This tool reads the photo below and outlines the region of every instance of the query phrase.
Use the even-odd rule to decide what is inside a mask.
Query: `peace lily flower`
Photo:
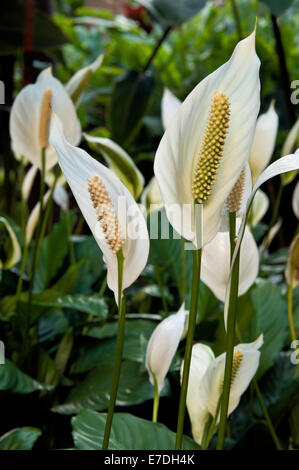
[[[230,241],[229,232],[218,232],[212,241],[205,245],[202,253],[201,276],[202,281],[208,286],[219,300],[223,302],[225,301],[226,292],[229,281],[230,271]],[[238,295],[241,296],[247,291],[254,282],[258,274],[259,264],[259,251],[254,239],[248,227],[246,227],[241,247],[239,275],[239,286]],[[241,227],[239,218],[237,221],[237,228]]]
[[[18,263],[21,257],[21,249],[15,233],[8,221],[5,217],[1,216],[0,217],[0,269],[9,269]]]
[[[205,427],[209,420],[210,415],[215,419],[218,424],[219,416],[219,410],[218,405],[222,392],[224,376],[226,353],[222,354],[216,358],[211,348],[204,344],[198,343],[193,346],[192,351],[191,364],[187,396],[187,407],[191,422],[192,428],[192,432],[194,439],[198,444],[202,444]],[[237,408],[241,397],[248,387],[258,368],[260,357],[260,352],[259,350],[263,343],[263,334],[255,342],[240,344],[234,347],[231,390],[230,394],[228,416]],[[184,365],[182,362],[181,375]]]
[[[266,168],[270,161],[274,150],[278,127],[278,123],[279,119],[274,107],[274,101],[273,99],[267,112],[263,114],[261,114],[257,120],[253,143],[251,149],[249,160],[252,174],[253,185],[262,171]]]
[[[164,130],[166,130],[173,118],[176,113],[180,107],[181,106],[181,102],[168,88],[164,88],[164,90],[161,103],[161,111],[162,123]]]
[[[116,300],[118,299],[118,269],[117,254],[121,248],[124,257],[122,290],[130,286],[139,276],[146,264],[149,251],[149,239],[145,220],[138,206],[129,191],[112,171],[91,157],[88,153],[81,149],[73,146],[67,141],[63,133],[62,125],[57,115],[53,112],[49,140],[57,152],[58,161],[77,202],[94,237],[103,253],[104,259],[107,265],[107,280],[109,288],[114,292]]]
[[[183,304],[177,313],[169,316],[162,320],[154,330],[147,345],[146,358],[146,367],[149,374],[150,381],[154,386],[156,379],[159,394],[163,387],[165,378],[167,374],[176,351],[181,340],[184,336],[186,319],[188,313]]]
[[[258,74],[260,62],[255,51],[255,32],[238,43],[230,60],[198,84],[185,100],[164,133],[156,154],[154,169],[169,220],[176,231],[186,239],[191,241],[199,248],[195,231],[195,214],[194,203],[203,204],[203,236],[202,245],[210,241],[216,234],[220,227],[222,206],[230,193],[248,159],[255,129],[256,120],[259,108],[259,92],[260,88]],[[181,209],[186,203],[191,210],[191,223],[181,223]]]
[[[14,152],[23,156],[34,165],[40,168],[42,167],[41,154],[42,148],[46,146],[46,154],[45,158],[46,166],[47,171],[57,163],[57,157],[54,148],[48,145],[48,134],[50,114],[49,113],[49,106],[50,104],[63,123],[63,130],[69,142],[75,145],[79,143],[81,136],[81,128],[74,105],[64,87],[57,79],[52,76],[51,68],[49,67],[40,73],[35,84],[30,84],[23,88],[17,96],[13,104],[10,116],[10,133],[12,144],[12,148]]]
[[[104,54],[101,54],[96,60],[89,65],[81,69],[74,74],[65,86],[67,92],[76,106],[79,106],[82,96],[91,78],[93,72],[95,72],[102,64],[104,58]]]
[[[292,205],[294,213],[296,216],[298,220],[299,218],[299,183],[298,181],[294,190],[292,200]]]
[[[149,213],[153,211],[154,210],[158,210],[162,208],[163,207],[163,203],[161,195],[157,181],[155,177],[153,177],[145,188],[142,194],[141,198],[141,202],[145,208],[147,213]]]

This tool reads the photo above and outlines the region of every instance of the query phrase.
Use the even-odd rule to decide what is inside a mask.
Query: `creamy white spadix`
[[[196,245],[194,203],[203,204],[203,237],[202,244],[209,242],[215,235],[219,229],[221,221],[221,209],[238,178],[248,158],[253,139],[260,102],[259,61],[255,51],[255,32],[238,43],[229,61],[199,83],[187,97],[180,107],[168,126],[162,138],[155,157],[154,169],[169,220],[177,232]],[[182,209],[187,204],[191,209],[191,223],[184,223],[180,216]],[[176,204],[178,209],[173,210]]]
[[[73,146],[67,141],[63,133],[62,124],[54,113],[51,120],[50,136],[49,140],[57,152],[58,161],[83,215],[103,253],[104,260],[107,265],[107,280],[109,288],[115,293],[115,298],[118,299],[118,274],[117,251],[121,249],[124,257],[122,289],[128,288],[139,276],[146,264],[149,251],[149,239],[145,219],[131,194],[112,171],[91,157],[88,153],[81,149]],[[97,203],[103,206],[103,210],[99,215]],[[110,224],[114,224],[111,233]],[[101,197],[106,200],[101,201]]]
[[[40,73],[35,84],[30,84],[23,88],[17,96],[13,104],[10,116],[10,133],[12,148],[14,152],[21,155],[33,164],[41,168],[41,156],[40,127],[42,116],[42,105],[45,92],[50,91],[50,97],[49,101],[53,110],[58,114],[63,126],[63,131],[67,139],[71,144],[76,145],[79,143],[81,136],[81,128],[74,105],[63,85],[52,74],[50,67]],[[57,163],[57,157],[54,148],[48,145],[46,149],[46,170],[48,170]]]

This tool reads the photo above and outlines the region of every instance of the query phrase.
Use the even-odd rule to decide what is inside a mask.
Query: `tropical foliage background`
[[[48,2],[36,2],[30,24],[25,21],[29,1],[2,1],[0,25],[0,77],[5,85],[5,104],[0,105],[1,120],[0,215],[7,220],[15,233],[23,255],[13,267],[3,269],[14,248],[4,223],[0,226],[1,297],[0,302],[0,338],[5,346],[5,364],[0,364],[0,449],[67,449],[98,449],[101,445],[111,384],[117,328],[117,312],[113,295],[106,286],[106,270],[102,256],[69,190],[64,206],[53,203],[41,248],[34,283],[30,319],[27,315],[29,278],[35,240],[30,243],[21,292],[17,292],[25,245],[27,220],[38,200],[39,180],[38,175],[28,196],[24,201],[24,177],[31,164],[17,160],[11,151],[8,127],[10,107],[14,98],[24,85],[33,82],[40,71],[51,64],[56,77],[64,84],[81,68],[88,65],[104,52],[103,63],[92,75],[77,109],[83,132],[112,139],[129,154],[145,178],[145,187],[153,175],[154,155],[162,135],[161,104],[164,87],[168,88],[182,101],[198,82],[226,61],[240,38],[251,32],[258,17],[256,46],[261,62],[261,112],[266,111],[273,98],[279,118],[279,130],[272,160],[280,157],[285,140],[296,119],[296,106],[290,102],[290,84],[298,78],[299,17],[298,2],[269,0],[205,1],[173,2],[169,0],[127,1],[122,15],[89,6],[82,0],[57,0],[50,12]],[[185,342],[180,343],[161,395],[158,424],[151,423],[153,391],[145,366],[145,354],[148,341],[156,325],[169,314],[177,311],[184,299],[188,308],[192,260],[186,255],[186,273],[182,272],[181,239],[151,240],[149,261],[141,277],[127,292],[127,324],[121,378],[111,438],[113,448],[132,449],[173,449],[180,387],[179,373]],[[299,225],[291,204],[296,181],[294,173],[288,178],[277,178],[262,187],[271,200],[266,216],[252,230],[260,249],[259,275],[254,284],[238,301],[238,326],[243,342],[254,341],[262,331],[265,337],[257,378],[264,402],[283,448],[294,449],[299,447],[299,398],[297,369],[290,361],[291,354],[287,310],[287,288],[285,273],[289,246]],[[230,419],[230,432],[225,444],[228,449],[276,449],[254,387],[250,386]],[[199,312],[196,329],[196,339],[212,347],[216,356],[225,351],[223,305],[205,284],[201,282]],[[117,164],[117,154],[82,140],[81,145],[100,161]],[[293,293],[294,329],[299,330],[299,287]],[[189,423],[186,419],[184,449],[198,448],[191,435]],[[280,218],[282,223],[271,244],[267,235]],[[121,174],[128,185],[133,185],[130,172]]]

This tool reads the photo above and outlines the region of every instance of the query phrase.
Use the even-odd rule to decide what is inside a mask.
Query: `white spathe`
[[[154,170],[164,203],[169,221],[180,235],[196,244],[194,208],[194,201],[192,193],[192,183],[195,169],[204,137],[209,117],[211,102],[217,92],[225,94],[229,100],[231,113],[228,132],[226,137],[221,160],[211,194],[203,208],[203,244],[209,242],[216,234],[219,229],[221,221],[221,210],[224,203],[248,159],[255,129],[256,120],[260,104],[259,60],[255,51],[255,32],[238,43],[229,61],[199,83],[184,101],[163,135],[155,157]],[[191,210],[191,223],[182,223],[180,215],[182,208],[186,203]],[[173,207],[178,206],[173,217]]]
[[[165,131],[169,125],[177,112],[181,105],[181,101],[167,88],[164,88],[161,104],[161,110],[162,124]]]
[[[193,345],[192,352],[188,385],[186,403],[191,422],[193,436],[195,441],[201,445],[204,429],[207,421],[209,417],[209,413],[205,404],[200,398],[199,393],[199,388],[205,374],[209,366],[215,359],[214,353],[210,347],[206,345],[198,343]],[[181,381],[182,379],[184,362],[183,360],[181,367]]]
[[[152,178],[147,185],[144,190],[141,197],[141,202],[146,210],[146,213],[149,213],[155,210],[160,210],[163,206],[163,202],[157,181],[155,177],[152,177]]]
[[[249,161],[251,169],[253,183],[254,185],[261,172],[266,168],[270,161],[274,150],[278,127],[279,119],[274,107],[274,101],[272,101],[267,112],[263,114],[261,114],[257,120],[255,132],[250,154]]]
[[[252,227],[253,227],[259,223],[263,218],[267,211],[269,207],[269,199],[266,193],[259,189],[257,191],[252,203],[252,205],[249,214],[248,220],[248,224]]]
[[[63,85],[53,76],[50,67],[40,73],[35,84],[31,84],[24,87],[17,96],[13,104],[10,116],[10,133],[12,148],[14,152],[23,156],[34,165],[41,167],[41,148],[39,142],[39,130],[41,106],[44,94],[47,89],[51,89],[52,92],[51,103],[52,108],[59,117],[63,124],[63,130],[68,141],[74,145],[79,144],[81,137],[81,128],[74,105]],[[57,157],[54,147],[48,146],[46,150],[46,170],[48,170],[57,163]]]
[[[169,316],[160,322],[153,332],[148,342],[146,354],[146,367],[149,374],[150,381],[154,386],[154,380],[156,379],[158,386],[159,394],[163,387],[165,378],[167,374],[174,356],[177,350],[180,341],[183,335],[187,312],[183,304],[177,313]]]
[[[57,116],[53,113],[51,121],[49,142],[54,146],[58,156],[58,162],[71,189],[82,213],[94,237],[103,253],[104,260],[107,265],[107,280],[109,288],[114,292],[116,300],[118,299],[118,269],[117,256],[113,253],[106,240],[100,223],[97,219],[97,214],[93,206],[88,189],[88,179],[97,175],[102,181],[106,188],[118,219],[121,233],[125,237],[125,242],[122,248],[124,257],[122,290],[129,287],[140,275],[147,262],[149,250],[149,238],[146,223],[143,215],[131,194],[118,178],[115,173],[91,157],[88,153],[81,149],[73,146],[67,141],[63,133],[62,125]]]
[[[104,54],[100,54],[90,65],[84,67],[76,72],[70,79],[65,86],[67,92],[71,98],[76,95],[75,105],[79,107],[84,90],[82,87],[82,83],[84,83],[85,78],[86,74],[95,72],[102,64],[104,58]]]
[[[201,279],[212,291],[218,299],[224,302],[230,275],[230,243],[229,232],[218,232],[211,242],[205,245],[202,252],[201,273]],[[241,247],[239,275],[239,285],[238,296],[243,295],[250,287],[254,282],[258,274],[259,264],[259,252],[255,241],[248,227],[246,227]],[[237,221],[237,230],[240,226],[241,222],[239,218]]]
[[[222,354],[216,358],[210,347],[204,344],[198,343],[193,346],[192,351],[191,363],[188,388],[187,393],[187,407],[192,426],[192,433],[194,438],[197,443],[201,444],[202,439],[205,426],[209,416],[215,417],[217,411],[217,407],[223,388],[226,353]],[[238,364],[235,368],[231,386],[229,403],[228,416],[232,413],[238,405],[241,397],[249,385],[258,368],[260,357],[260,352],[259,350],[263,343],[263,335],[260,335],[258,339],[251,343],[240,344],[234,347],[234,354],[238,354],[239,359]],[[218,423],[220,414],[218,414],[217,421]],[[183,368],[182,363],[181,376]]]

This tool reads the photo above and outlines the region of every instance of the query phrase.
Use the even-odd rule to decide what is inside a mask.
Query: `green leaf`
[[[0,364],[0,390],[5,391],[9,391],[13,393],[24,394],[31,393],[35,391],[39,391],[44,390],[48,391],[53,388],[32,378],[28,375],[19,370],[15,364],[7,359],[6,359],[4,364]]]
[[[91,314],[97,317],[102,321],[106,320],[108,313],[108,308],[105,299],[101,297],[97,294],[88,296],[80,294],[69,295],[61,296],[57,296],[57,292],[56,294],[55,291],[49,291],[46,299],[42,294],[38,296],[34,297],[33,303],[36,305],[51,307],[62,308],[68,308],[73,309]]]
[[[152,14],[156,19],[162,23],[169,25],[179,25],[187,20],[199,12],[203,7],[206,4],[207,0],[176,0],[175,2],[172,0],[138,0],[138,2],[145,6]]]
[[[127,413],[114,413],[109,445],[109,450],[173,450],[175,446],[175,433],[169,430],[165,425],[145,420]],[[89,410],[84,410],[76,416],[72,418],[73,437],[76,448],[82,450],[97,450],[101,449],[104,433],[106,418],[106,413],[99,413]],[[186,436],[183,436],[182,450],[198,450],[199,446],[192,440]]]
[[[84,264],[89,263],[89,270],[93,276],[94,279],[98,279],[105,270],[106,270],[101,251],[97,243],[92,235],[89,236],[79,237],[76,238],[74,247],[75,249],[76,259],[80,260],[84,258],[85,259]]]
[[[299,378],[295,376],[297,367],[291,361],[290,352],[282,351],[278,356],[274,364],[259,382],[264,401],[267,407],[275,406],[276,412],[285,410],[285,406],[290,398],[291,394],[298,389]]]
[[[264,334],[264,343],[261,349],[261,356],[258,376],[262,376],[273,364],[278,356],[284,344],[286,336],[288,333],[287,310],[286,303],[276,286],[269,281],[265,281],[253,289],[251,296],[255,313],[251,321],[250,328],[250,340],[253,341],[262,333]]]
[[[28,427],[24,427],[20,428],[17,428],[10,431],[0,437],[0,450],[31,450],[33,447],[36,441],[40,436],[42,432],[38,428]]]
[[[68,252],[69,248],[69,235],[71,232],[75,217],[73,213],[71,213],[71,218],[69,214],[54,225],[53,229],[51,232],[43,241],[37,266],[35,278],[35,290],[41,291],[49,286],[50,281],[56,276],[63,263],[64,259]]]
[[[294,0],[283,0],[285,1],[277,0],[262,0],[263,3],[268,6],[271,11],[274,15],[279,16],[292,5]]]
[[[86,378],[82,381],[71,391],[64,404],[54,407],[53,411],[65,414],[75,414],[85,408],[88,408],[100,411],[108,408],[109,399],[111,388],[113,370],[112,363],[100,365],[91,371]],[[122,364],[120,381],[116,403],[118,407],[138,404],[153,398],[153,386],[149,383],[148,374],[140,372],[140,363],[125,360]],[[164,387],[164,394],[169,391]]]
[[[124,149],[110,139],[96,136],[94,133],[91,135],[84,134],[90,148],[98,153],[102,154],[108,165],[116,174],[131,193],[136,200],[139,198],[144,186],[144,177],[132,159]]]
[[[79,352],[79,356],[73,365],[72,369],[72,373],[83,373],[101,364],[114,363],[114,358],[116,343],[117,322],[105,324],[102,328],[96,327],[88,331],[88,336],[102,340],[92,345],[83,346]],[[135,361],[144,364],[147,344],[150,337],[156,325],[155,322],[140,320],[131,320],[127,321],[126,328],[124,345],[123,358]]]
[[[149,102],[154,86],[154,81],[152,77],[148,75],[141,74],[135,71],[129,71],[117,81],[112,93],[109,111],[109,125],[113,140],[124,147],[131,141],[138,131],[141,125],[142,118],[148,106]]]

